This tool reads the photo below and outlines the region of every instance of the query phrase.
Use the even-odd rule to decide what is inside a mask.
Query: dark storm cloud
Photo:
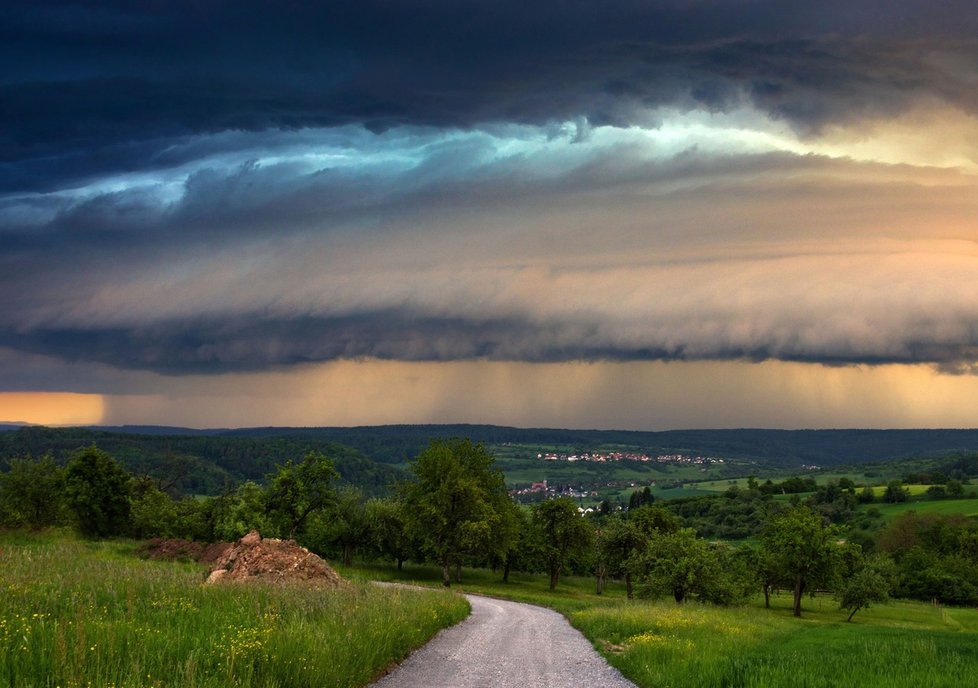
[[[978,332],[973,332],[970,341],[950,344],[904,341],[886,353],[834,350],[806,352],[803,347],[781,346],[767,342],[742,345],[720,343],[698,351],[701,342],[669,343],[665,336],[647,344],[624,343],[603,320],[543,323],[513,318],[497,319],[436,318],[406,311],[383,311],[343,317],[310,317],[271,318],[259,313],[228,319],[200,319],[161,322],[147,327],[35,331],[25,334],[0,333],[0,346],[73,363],[98,363],[129,370],[145,370],[171,375],[206,374],[264,370],[275,367],[341,359],[369,358],[404,361],[442,361],[483,360],[539,362],[661,360],[782,360],[837,365],[903,363],[934,363],[944,372],[963,373],[978,347]]]
[[[150,169],[171,150],[171,142],[195,134],[358,124],[377,131],[400,125],[468,127],[487,122],[541,123],[585,117],[595,124],[645,123],[648,109],[664,105],[722,110],[748,99],[804,130],[838,120],[896,112],[927,95],[973,111],[977,103],[971,83],[978,68],[978,17],[972,2],[873,1],[829,0],[816,5],[723,0],[601,3],[460,2],[456,1],[321,3],[279,2],[56,3],[36,0],[3,4],[0,21],[0,190],[56,188],[60,180],[82,180],[96,172]]]

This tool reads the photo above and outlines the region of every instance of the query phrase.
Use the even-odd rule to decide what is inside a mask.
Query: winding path
[[[461,623],[440,632],[426,645],[413,653],[394,671],[372,685],[376,688],[579,688],[583,687],[616,688],[636,688],[596,652],[589,642],[558,613],[542,607],[474,595],[465,595],[472,608],[471,615]]]

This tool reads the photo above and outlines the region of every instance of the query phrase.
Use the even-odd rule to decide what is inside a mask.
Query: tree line
[[[93,445],[74,452],[63,468],[50,456],[14,458],[0,475],[0,524],[33,528],[71,524],[85,537],[179,538],[206,541],[235,540],[254,528],[269,537],[291,538],[318,553],[350,564],[355,556],[393,561],[399,568],[407,561],[437,564],[446,587],[459,580],[463,566],[491,567],[507,581],[512,570],[546,574],[554,590],[564,574],[594,575],[596,592],[601,593],[608,578],[623,581],[628,596],[670,597],[680,604],[690,599],[719,604],[737,604],[756,592],[791,591],[795,615],[801,615],[804,595],[830,590],[851,614],[892,594],[966,604],[978,603],[978,527],[969,519],[909,514],[894,520],[880,535],[873,554],[849,537],[817,503],[781,506],[764,511],[752,500],[750,514],[761,522],[757,544],[737,546],[706,538],[641,492],[627,512],[584,514],[573,500],[559,497],[524,508],[509,498],[503,476],[485,446],[463,439],[436,440],[409,463],[406,480],[399,482],[392,497],[368,499],[357,487],[340,485],[332,458],[310,450],[301,460],[279,463],[263,482],[248,481],[212,497],[179,496],[163,479],[132,475],[110,455]]]

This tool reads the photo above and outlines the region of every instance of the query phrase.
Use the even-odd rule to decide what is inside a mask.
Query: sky
[[[745,427],[978,427],[978,16],[972,0],[827,0],[812,4],[766,0],[558,1],[384,0],[326,3],[201,0],[70,2],[8,0],[0,6],[0,421],[239,427],[471,422],[529,426],[641,429]]]

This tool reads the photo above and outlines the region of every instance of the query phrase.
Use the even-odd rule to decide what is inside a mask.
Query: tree
[[[538,548],[549,575],[549,588],[552,592],[557,586],[561,573],[573,557],[586,555],[592,542],[593,533],[590,525],[580,514],[574,501],[565,496],[535,504],[532,508],[531,523],[537,538]]]
[[[672,532],[660,534],[650,539],[645,550],[638,558],[643,595],[657,596],[670,593],[679,605],[691,597],[717,604],[728,604],[742,600],[747,595],[752,583],[746,564],[746,559],[739,557],[728,545],[710,543],[698,537],[693,529],[687,528]]]
[[[0,473],[0,502],[7,513],[7,521],[12,525],[24,525],[36,529],[57,524],[61,521],[64,502],[64,470],[55,464],[51,454],[47,453],[37,460],[27,457],[10,459],[7,473]]]
[[[633,585],[632,576],[634,555],[642,551],[647,541],[646,537],[635,520],[625,518],[619,514],[608,520],[597,532],[597,558],[601,570],[599,574],[598,592],[602,592],[604,575],[624,578],[626,585],[626,593],[628,600],[633,598]]]
[[[130,505],[132,530],[131,534],[137,538],[164,537],[175,537],[177,528],[177,516],[175,503],[169,495],[159,489],[153,480],[138,479],[133,481],[133,494]]]
[[[328,528],[330,539],[340,545],[342,552],[342,559],[344,566],[351,566],[353,553],[356,547],[364,544],[368,537],[368,522],[362,491],[355,487],[345,486],[339,490]]]
[[[495,465],[494,458],[482,444],[475,444],[466,439],[435,440],[408,465],[411,479],[398,486],[404,503],[405,519],[409,531],[421,544],[423,548],[442,568],[443,584],[450,587],[451,565],[460,565],[463,556],[476,553],[485,555],[498,548],[503,535],[499,505],[509,498],[502,473]]]
[[[376,498],[368,501],[365,506],[366,518],[368,526],[368,535],[371,545],[381,556],[388,557],[395,560],[399,571],[402,569],[403,563],[412,552],[412,543],[407,532],[402,501],[394,499],[382,499]]]
[[[869,606],[873,603],[885,603],[889,598],[896,574],[894,563],[890,558],[884,555],[873,555],[858,560],[854,568],[841,582],[836,592],[836,598],[840,604],[840,609],[850,611],[847,621],[851,621],[856,612]]]
[[[888,482],[881,501],[888,503],[898,503],[908,501],[910,497],[909,491],[901,485],[900,481],[896,480]]]
[[[872,487],[866,485],[860,493],[859,493],[857,498],[860,504],[870,504],[875,502],[876,500],[875,492]]]
[[[297,464],[290,461],[278,467],[277,471],[270,476],[267,494],[267,504],[270,514],[280,522],[283,533],[287,533],[289,539],[294,539],[311,514],[322,511],[336,503],[333,485],[338,476],[331,459],[319,452],[311,451]]]
[[[233,492],[222,495],[217,501],[214,534],[218,539],[232,541],[239,539],[252,530],[256,530],[260,533],[268,533],[273,529],[269,518],[265,491],[255,482],[245,481]]]
[[[793,586],[794,603],[793,612],[795,616],[801,617],[801,597],[808,588],[829,583],[835,573],[838,560],[837,532],[833,526],[824,526],[821,517],[806,507],[798,506],[773,517],[762,537],[762,546],[771,563]]]
[[[633,598],[633,573],[636,567],[636,559],[644,550],[650,538],[662,533],[676,532],[680,527],[680,522],[676,516],[662,508],[646,504],[629,510],[627,517],[620,515],[612,516],[597,533],[597,551],[598,563],[606,575],[623,578],[626,585],[626,594],[629,599]],[[598,587],[602,587],[600,579]]]
[[[122,534],[129,530],[130,508],[130,475],[108,454],[93,445],[75,452],[65,468],[65,490],[66,504],[73,514],[79,531],[86,537],[103,537]]]

